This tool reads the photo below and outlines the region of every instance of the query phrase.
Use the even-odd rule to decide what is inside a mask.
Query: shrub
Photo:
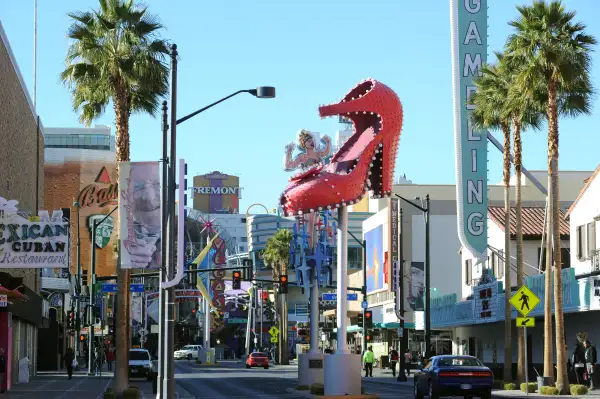
[[[542,386],[540,390],[540,393],[546,395],[558,395],[560,394],[560,390],[558,388],[550,386]]]
[[[576,385],[570,385],[570,389],[571,395],[576,396],[585,395],[588,393],[588,389],[587,387],[583,385],[579,385],[575,384]]]
[[[313,383],[310,388],[310,392],[315,395],[323,395],[324,393],[324,385],[320,383]]]
[[[141,395],[138,387],[129,387],[123,391],[123,399],[141,399]]]
[[[504,384],[503,385],[503,389],[506,390],[517,390],[517,385],[514,383],[506,383]]]
[[[520,390],[523,392],[533,393],[536,392],[537,388],[537,383],[528,383],[530,384],[521,383],[520,386]]]
[[[309,390],[309,386],[307,385],[297,385],[296,388],[296,390]]]

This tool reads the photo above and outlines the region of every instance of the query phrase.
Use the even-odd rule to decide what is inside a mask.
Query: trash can
[[[389,360],[389,356],[387,355],[382,355],[380,358],[380,368],[385,369],[383,368],[388,368],[391,366]]]
[[[541,392],[541,387],[544,386],[549,386],[551,385],[551,381],[550,377],[546,377],[538,376],[537,378],[538,392]]]

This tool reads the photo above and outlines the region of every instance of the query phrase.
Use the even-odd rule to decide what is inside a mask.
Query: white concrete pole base
[[[199,355],[198,360],[200,360],[201,361],[203,365],[211,364],[215,364],[215,349],[213,348],[210,348],[206,349],[200,349],[199,351]]]
[[[298,386],[307,386],[310,388],[311,384],[317,383],[324,384],[325,376],[324,371],[325,355],[321,353],[307,353],[298,355]],[[321,367],[317,367],[319,359]]]
[[[361,355],[341,353],[335,353],[325,357],[325,374],[324,395],[336,395],[340,396],[347,395],[361,395],[362,378],[361,375]]]

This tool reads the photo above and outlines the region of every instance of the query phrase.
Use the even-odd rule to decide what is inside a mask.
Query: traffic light
[[[366,311],[365,314],[365,322],[366,328],[371,328],[373,327],[372,312],[370,311]]]
[[[232,289],[237,290],[241,289],[241,272],[238,270],[234,270],[232,274]]]
[[[84,334],[80,334],[79,339],[80,342],[84,342],[85,340],[85,336]]]
[[[81,275],[81,285],[87,285],[87,270],[83,269],[85,270],[80,271],[84,274]]]
[[[73,330],[76,328],[75,319],[75,313],[74,311],[70,311],[69,313],[68,311],[68,322],[67,320],[68,329]]]
[[[373,340],[373,333],[370,331],[368,331],[366,337],[366,341],[368,342],[372,342]]]
[[[361,329],[363,327],[364,321],[363,315],[364,314],[360,313],[358,315],[358,325]]]
[[[280,286],[279,288],[279,292],[283,294],[289,293],[288,292],[288,276],[286,275],[281,275],[279,279]]]

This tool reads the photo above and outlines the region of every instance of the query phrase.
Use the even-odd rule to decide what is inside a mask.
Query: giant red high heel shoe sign
[[[343,115],[352,121],[354,133],[334,155],[328,165],[318,164],[291,178],[288,186],[281,195],[280,202],[285,215],[290,216],[316,212],[328,209],[334,209],[353,204],[361,200],[367,192],[372,191],[374,199],[391,195],[397,148],[402,124],[402,107],[398,96],[387,86],[373,79],[367,79],[356,86],[337,103],[319,107],[320,117]]]

